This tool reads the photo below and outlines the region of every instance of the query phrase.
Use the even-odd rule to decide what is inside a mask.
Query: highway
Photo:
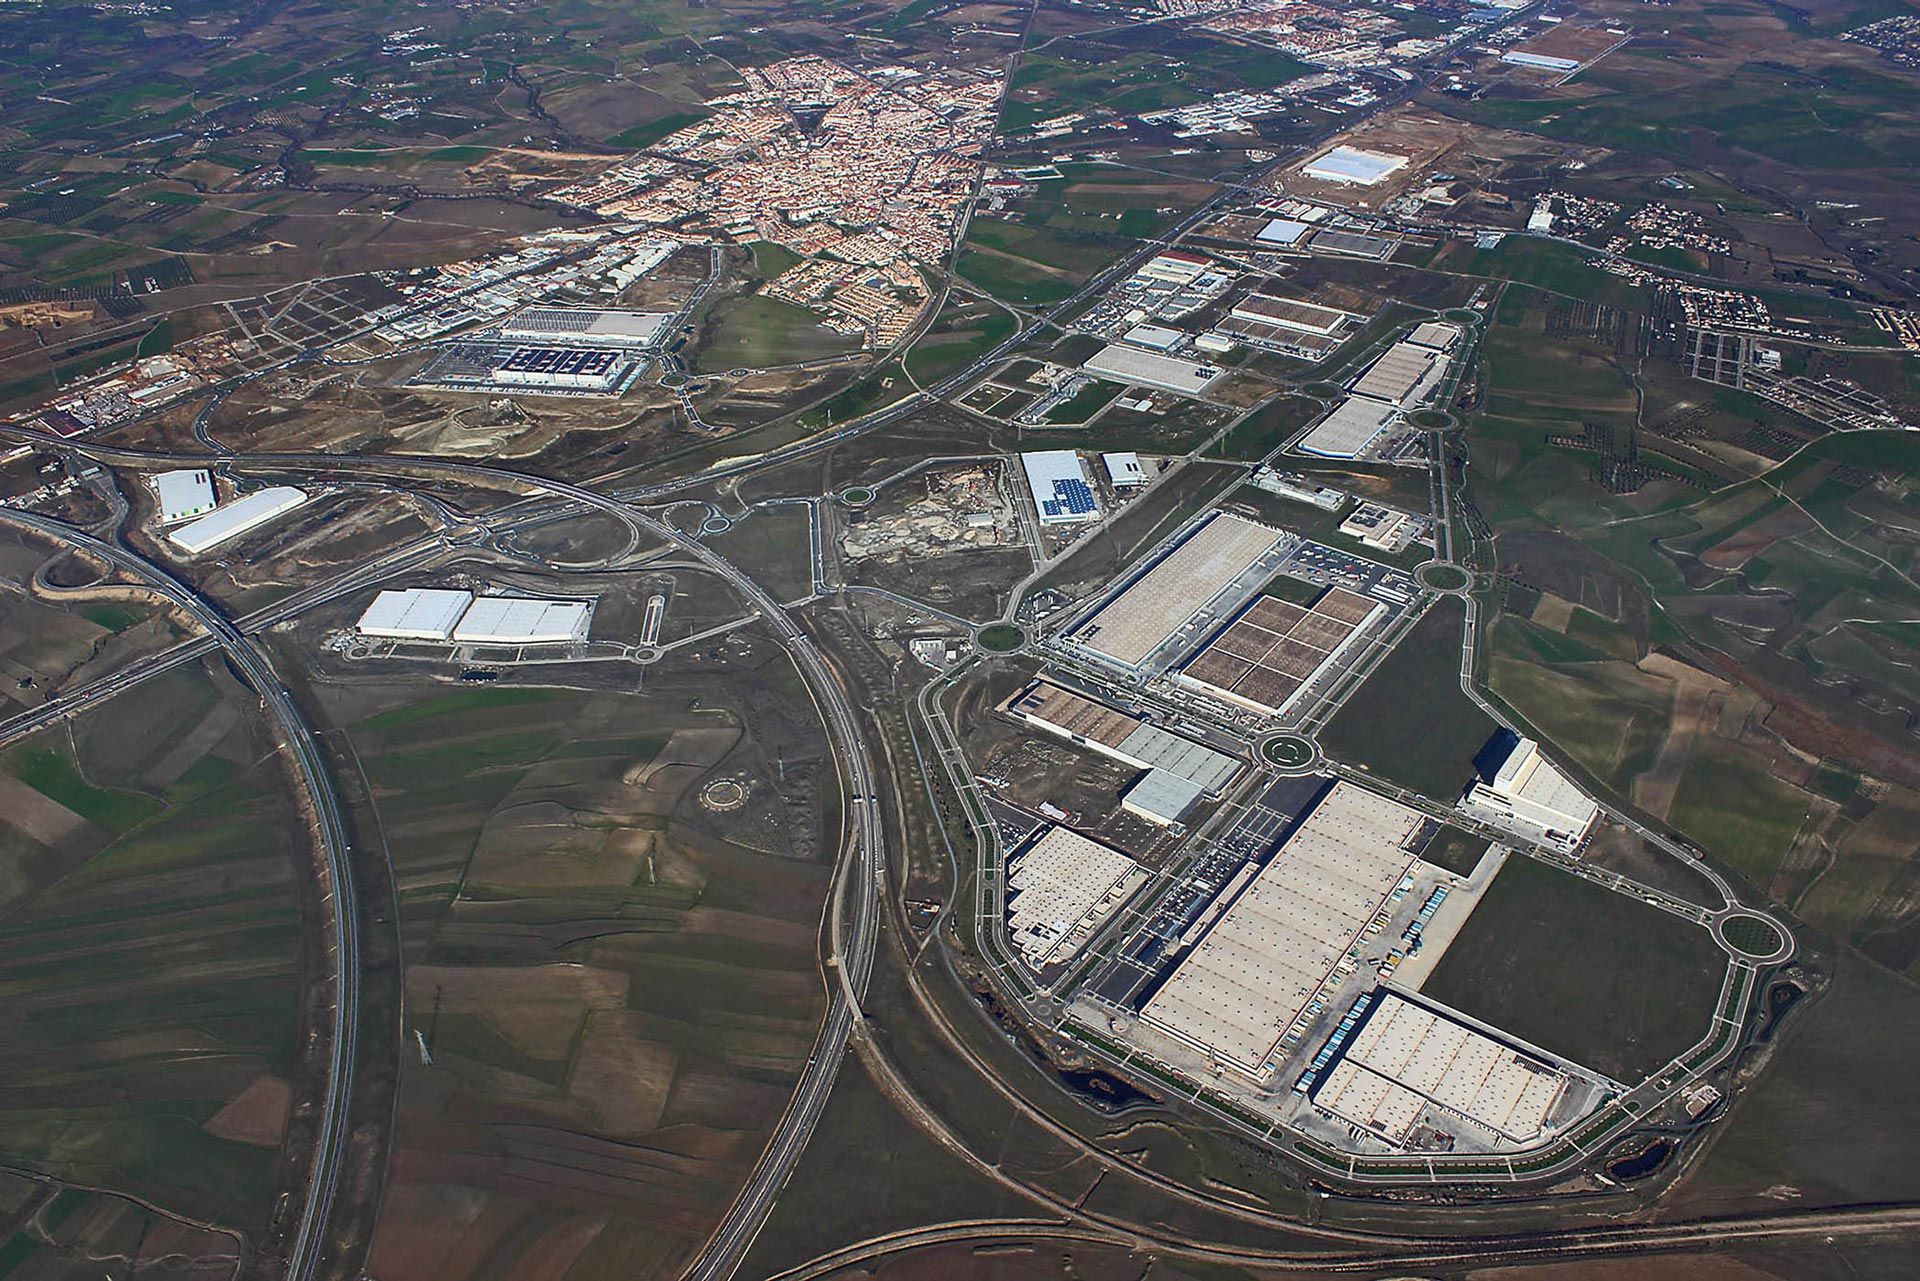
[[[361,970],[355,889],[348,864],[349,849],[338,799],[308,724],[263,653],[209,602],[145,558],[46,516],[0,507],[0,523],[10,523],[86,551],[142,581],[196,619],[257,694],[295,762],[313,811],[325,874],[321,898],[328,906],[328,946],[332,956],[335,990],[327,1078],[310,1174],[309,1194],[303,1203],[288,1260],[287,1275],[293,1281],[306,1281],[316,1273],[340,1175],[357,1052]],[[118,677],[130,684],[141,677],[124,671]]]

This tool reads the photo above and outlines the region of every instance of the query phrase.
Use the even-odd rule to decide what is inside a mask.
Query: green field
[[[1534,859],[1510,856],[1422,987],[1422,993],[1558,1054],[1632,1085],[1708,1033],[1728,960],[1708,931],[1625,894],[1616,893]]]
[[[30,789],[0,805],[0,990],[7,992],[8,1031],[0,1041],[0,1158],[49,1170],[60,1177],[132,1190],[178,1212],[252,1231],[264,1226],[275,1194],[276,1138],[238,1138],[220,1117],[251,1086],[289,1079],[296,1065],[303,959],[294,879],[302,832],[271,749],[250,723],[254,702],[226,680],[190,668],[146,682],[62,730],[44,732],[0,756],[6,779]]]
[[[969,225],[967,237],[955,266],[957,273],[995,297],[1016,304],[1041,305],[1059,302],[1071,296],[1082,282],[1122,252],[1130,242],[1115,236],[1086,231],[1063,231],[988,217],[975,217]]]
[[[1456,598],[1439,599],[1340,708],[1321,734],[1322,748],[1336,758],[1367,768],[1382,778],[1444,802],[1458,798],[1473,774],[1473,760],[1497,727],[1460,689],[1459,675],[1465,620],[1465,604]]]
[[[802,307],[758,293],[718,307],[694,361],[697,372],[723,373],[736,368],[763,368],[840,355],[859,350],[861,340],[824,328],[818,315]]]
[[[732,1196],[806,1059],[823,1002],[814,955],[835,779],[811,705],[784,655],[772,649],[764,667],[714,680],[659,675],[676,692],[635,695],[604,690],[373,688],[381,703],[369,710],[361,686],[349,728],[395,857],[408,971],[407,1035],[426,1038],[435,1064],[405,1059],[396,1174],[372,1266],[399,1276],[411,1271],[410,1213],[447,1182],[515,1228],[505,1239],[470,1238],[506,1276],[554,1246],[570,1194],[540,1189],[589,1188],[609,1215],[606,1231],[649,1276],[676,1271]],[[523,1148],[526,1174],[461,1162],[473,1143]],[[701,801],[710,780],[727,782],[722,809]]]
[[[906,354],[905,366],[909,374],[922,385],[934,383],[968,365],[1009,336],[1014,330],[1015,318],[997,305],[979,303],[956,298],[950,302],[925,333]]]

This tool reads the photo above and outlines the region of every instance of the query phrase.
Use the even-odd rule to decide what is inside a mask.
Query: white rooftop
[[[1068,829],[1053,826],[1039,840],[1011,860],[1007,878],[1007,926],[1009,938],[1033,970],[1074,956],[1104,921],[1145,883],[1148,874],[1128,855]]]
[[[1423,824],[1420,812],[1342,780],[1323,798],[1213,924],[1141,1011],[1146,1022],[1206,1051],[1211,1057],[1259,1081],[1273,1069],[1275,1047],[1415,861],[1405,844]]]
[[[305,503],[309,496],[297,487],[275,486],[253,492],[217,508],[213,512],[171,532],[169,539],[192,554],[204,551],[246,532]]]
[[[1219,376],[1220,370],[1213,366],[1169,356],[1122,343],[1111,343],[1084,363],[1083,369],[1121,382],[1158,388],[1190,395],[1199,395]]]
[[[364,635],[397,639],[444,640],[449,638],[461,617],[474,600],[473,593],[464,590],[407,588],[380,591],[358,620],[357,630]]]
[[[452,633],[452,640],[464,643],[528,644],[565,642],[585,638],[592,606],[586,601],[493,596],[477,598],[462,617]]]
[[[1375,184],[1408,164],[1408,157],[1391,153],[1370,151],[1341,144],[1302,165],[1301,171],[1305,176],[1346,184],[1368,186]]]
[[[207,469],[190,469],[158,473],[151,479],[159,507],[159,518],[162,523],[171,523],[212,511],[217,503],[212,475]]]
[[[1263,557],[1285,536],[1273,529],[1228,513],[1217,513],[1087,620],[1074,627],[1067,638],[1083,648],[1129,666],[1143,662],[1189,620]]]
[[[1356,394],[1347,398],[1301,439],[1297,445],[1298,451],[1329,457],[1353,458],[1358,456],[1379,436],[1397,412],[1393,405]]]

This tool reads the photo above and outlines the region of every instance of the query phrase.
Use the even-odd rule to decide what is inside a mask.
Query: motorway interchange
[[[968,383],[1015,348],[1023,329],[937,385],[875,414],[762,456],[722,465],[694,478],[609,493],[489,464],[427,458],[256,453],[217,447],[221,466],[370,484],[431,496],[436,484],[483,484],[521,496],[501,510],[407,542],[326,581],[310,584],[265,609],[231,619],[163,569],[112,540],[41,518],[0,510],[0,518],[104,559],[149,584],[200,621],[205,633],[0,725],[4,742],[98,705],[129,685],[220,650],[247,674],[295,761],[323,840],[322,886],[352,888],[340,870],[349,853],[325,763],[313,749],[310,731],[254,636],[264,629],[433,563],[459,549],[500,546],[511,536],[594,511],[614,519],[627,531],[625,550],[610,552],[605,564],[618,565],[645,543],[662,543],[723,581],[761,618],[793,659],[828,731],[850,803],[829,916],[822,968],[830,1000],[820,1034],[789,1105],[752,1176],[687,1274],[701,1279],[733,1276],[805,1151],[851,1045],[878,1064],[877,1051],[860,1037],[861,1003],[890,904],[885,888],[904,857],[890,814],[899,812],[895,789],[938,788],[941,776],[963,796],[975,797],[979,788],[939,698],[965,666],[919,691],[910,720],[920,773],[882,772],[867,719],[853,701],[836,656],[753,576],[663,517],[684,491],[719,480],[740,481],[883,429]],[[324,1273],[327,1217],[341,1176],[341,1129],[352,1094],[358,1009],[357,958],[362,915],[347,896],[329,897],[335,999],[325,1114],[307,1196],[288,1258],[289,1275],[305,1278]],[[78,460],[138,466],[205,464],[207,454],[126,449],[12,429],[15,435]],[[988,853],[974,878],[976,947],[1010,977],[1000,928],[997,856]],[[1371,643],[1313,706],[1303,727],[1309,735],[1389,650],[1404,628],[1399,624]],[[1051,314],[1061,315],[1201,220],[1202,209],[1168,235],[1095,277]],[[862,590],[829,583],[820,550],[823,495],[809,501],[815,598]],[[1436,467],[1435,502],[1444,560],[1451,549],[1450,489]],[[1036,997],[1029,1008],[1040,1026],[1063,1030],[1061,1006]],[[1246,1121],[1197,1093],[1189,1102],[1232,1128],[1247,1130]],[[997,839],[968,803],[969,834],[983,852],[997,849]],[[1197,1243],[1159,1241],[1147,1233],[1136,1239],[1209,1257],[1239,1256]],[[1333,1232],[1333,1238],[1404,1249],[1410,1240]],[[1611,1130],[1561,1158],[1567,1169],[1586,1159]],[[955,905],[950,901],[925,943],[939,945]],[[1474,696],[1470,628],[1461,683]],[[1490,1242],[1476,1258],[1524,1257]],[[1139,1228],[1105,1222],[1101,1230],[1124,1237]],[[1043,558],[1027,582],[1037,582],[1054,561]],[[942,838],[950,849],[964,835],[947,831]],[[1011,618],[1021,593],[1016,589],[1006,608]],[[1030,986],[1016,977],[1009,992]]]

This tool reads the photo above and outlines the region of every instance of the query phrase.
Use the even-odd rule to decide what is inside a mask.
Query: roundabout
[[[1319,750],[1312,740],[1300,735],[1282,733],[1268,739],[1260,746],[1260,756],[1263,761],[1284,773],[1304,773],[1310,771],[1319,759]]]
[[[1757,913],[1746,911],[1734,911],[1717,919],[1713,925],[1715,935],[1725,948],[1741,956],[1760,963],[1771,963],[1786,959],[1793,951],[1792,939],[1772,920]]]
[[[1460,567],[1447,562],[1432,561],[1417,567],[1415,574],[1421,585],[1431,590],[1445,592],[1459,592],[1467,588],[1472,580],[1469,573]]]
[[[863,508],[871,504],[875,496],[874,492],[871,488],[857,487],[842,491],[839,497],[842,504],[850,508]]]
[[[1013,653],[1023,648],[1028,640],[1023,630],[1010,624],[996,623],[981,627],[975,635],[975,645],[982,650],[991,653]]]

